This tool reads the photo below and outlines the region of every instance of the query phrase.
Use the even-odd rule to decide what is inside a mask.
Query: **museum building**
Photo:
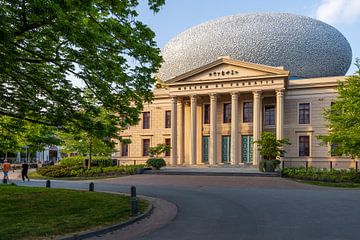
[[[288,138],[291,144],[285,147],[286,152],[282,160],[296,162],[302,160],[325,161],[341,159],[331,155],[331,147],[321,143],[317,136],[327,134],[328,128],[322,112],[336,99],[338,82],[346,79],[345,75],[351,63],[352,57],[350,45],[342,34],[333,27],[315,19],[286,13],[256,13],[223,17],[196,26],[187,30],[171,40],[162,51],[164,62],[157,75],[159,80],[154,91],[154,101],[150,104],[145,104],[139,124],[121,132],[122,138],[131,140],[131,144],[119,143],[116,155],[119,163],[144,163],[149,157],[149,147],[162,143],[170,145],[172,149],[164,154],[165,159],[169,165],[257,165],[261,159],[256,141],[260,139],[261,132],[266,131],[275,132],[277,139]]]

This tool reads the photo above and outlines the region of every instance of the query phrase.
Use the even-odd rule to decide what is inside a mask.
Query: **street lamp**
[[[28,155],[27,148],[28,150],[29,146],[24,146],[24,147],[26,151],[26,159],[25,157],[26,161],[27,163],[28,161]]]

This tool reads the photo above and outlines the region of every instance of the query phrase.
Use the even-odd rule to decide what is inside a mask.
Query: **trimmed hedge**
[[[327,169],[311,168],[283,168],[282,171],[282,176],[285,177],[299,179],[303,180],[318,181],[328,182],[343,183],[360,183],[360,172],[356,172],[354,169],[346,170]]]
[[[37,173],[43,176],[48,177],[60,178],[61,177],[87,177],[115,175],[131,175],[136,173],[138,168],[143,168],[145,165],[129,165],[119,166],[97,167],[91,167],[90,169],[84,168],[81,166],[71,166],[56,165],[52,166],[48,166],[37,169]]]
[[[87,156],[75,156],[71,157],[66,157],[62,159],[61,158],[60,165],[65,166],[83,166],[83,163],[85,159],[89,159],[89,157]],[[92,157],[91,166],[96,166],[103,167],[112,166],[116,165],[116,160],[112,160],[110,157],[104,156],[94,156]]]

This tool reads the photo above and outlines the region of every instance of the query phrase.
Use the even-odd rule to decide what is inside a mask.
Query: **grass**
[[[318,181],[302,180],[291,178],[289,178],[297,182],[314,185],[318,186],[329,187],[347,188],[360,188],[360,183],[342,183],[328,182]]]
[[[49,238],[56,235],[61,235],[93,228],[99,226],[103,226],[128,220],[130,217],[130,198],[126,196],[104,193],[79,191],[71,190],[13,186],[0,184],[0,207],[1,211],[0,218],[0,239],[34,239]],[[139,201],[139,209],[143,213],[148,204],[144,201]]]

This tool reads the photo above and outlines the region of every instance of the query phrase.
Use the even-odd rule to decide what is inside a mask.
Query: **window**
[[[171,139],[167,138],[166,140],[165,138],[165,143],[167,146],[171,146]],[[170,156],[170,150],[169,150],[165,152],[165,156],[168,156],[166,157]]]
[[[265,125],[275,125],[275,106],[273,105],[267,105],[269,106],[265,106]]]
[[[128,144],[124,143],[122,143],[121,148],[121,156],[126,157],[128,156]]]
[[[309,140],[309,136],[299,136],[299,156],[310,156],[310,149]]]
[[[204,107],[204,124],[210,124],[210,104],[205,104]]]
[[[310,103],[300,103],[299,106],[299,124],[309,124],[310,122]]]
[[[224,104],[223,119],[223,123],[231,123],[231,105],[230,103],[226,103]]]
[[[243,105],[243,122],[245,123],[249,123],[253,122],[253,102],[244,102]]]
[[[150,129],[150,112],[143,112],[143,129]]]
[[[149,156],[149,151],[150,139],[143,139],[143,156]]]
[[[165,128],[171,128],[171,111],[165,111]]]

